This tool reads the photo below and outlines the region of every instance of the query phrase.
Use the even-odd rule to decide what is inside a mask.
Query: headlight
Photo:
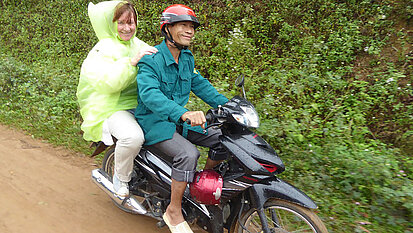
[[[235,120],[241,124],[247,126],[247,127],[258,128],[259,126],[259,117],[257,113],[253,107],[251,106],[240,106],[243,112],[239,114],[237,114],[233,113],[232,115]]]

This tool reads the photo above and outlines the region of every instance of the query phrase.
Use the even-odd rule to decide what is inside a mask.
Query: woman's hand
[[[205,128],[206,119],[204,113],[201,111],[186,111],[181,117],[182,120],[185,121],[189,119],[191,123],[191,126],[201,126],[204,130]]]
[[[146,55],[150,55],[158,52],[158,51],[155,47],[149,46],[151,47],[146,47],[140,50],[136,56],[131,59],[130,63],[132,66],[136,66],[142,57]]]

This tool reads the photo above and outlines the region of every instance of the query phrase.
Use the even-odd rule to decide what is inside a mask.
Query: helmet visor
[[[193,22],[195,29],[200,26],[200,24],[198,20],[195,16],[189,15],[177,15],[168,13],[164,13],[163,15],[162,13],[161,22],[163,22],[169,24],[180,22],[187,21]]]

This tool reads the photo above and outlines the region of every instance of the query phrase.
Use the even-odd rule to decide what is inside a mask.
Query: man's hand
[[[206,119],[204,113],[201,111],[186,111],[181,117],[181,118],[183,121],[190,120],[191,124],[191,126],[201,126],[204,130],[205,128]]]

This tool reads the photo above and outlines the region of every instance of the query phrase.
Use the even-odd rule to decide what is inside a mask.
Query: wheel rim
[[[271,232],[274,233],[300,232],[316,232],[316,230],[312,224],[301,214],[291,209],[285,207],[279,206],[270,206],[264,210],[267,221]],[[263,232],[261,222],[257,212],[255,211],[248,217],[245,223],[245,228],[242,232],[250,232],[252,233]]]

